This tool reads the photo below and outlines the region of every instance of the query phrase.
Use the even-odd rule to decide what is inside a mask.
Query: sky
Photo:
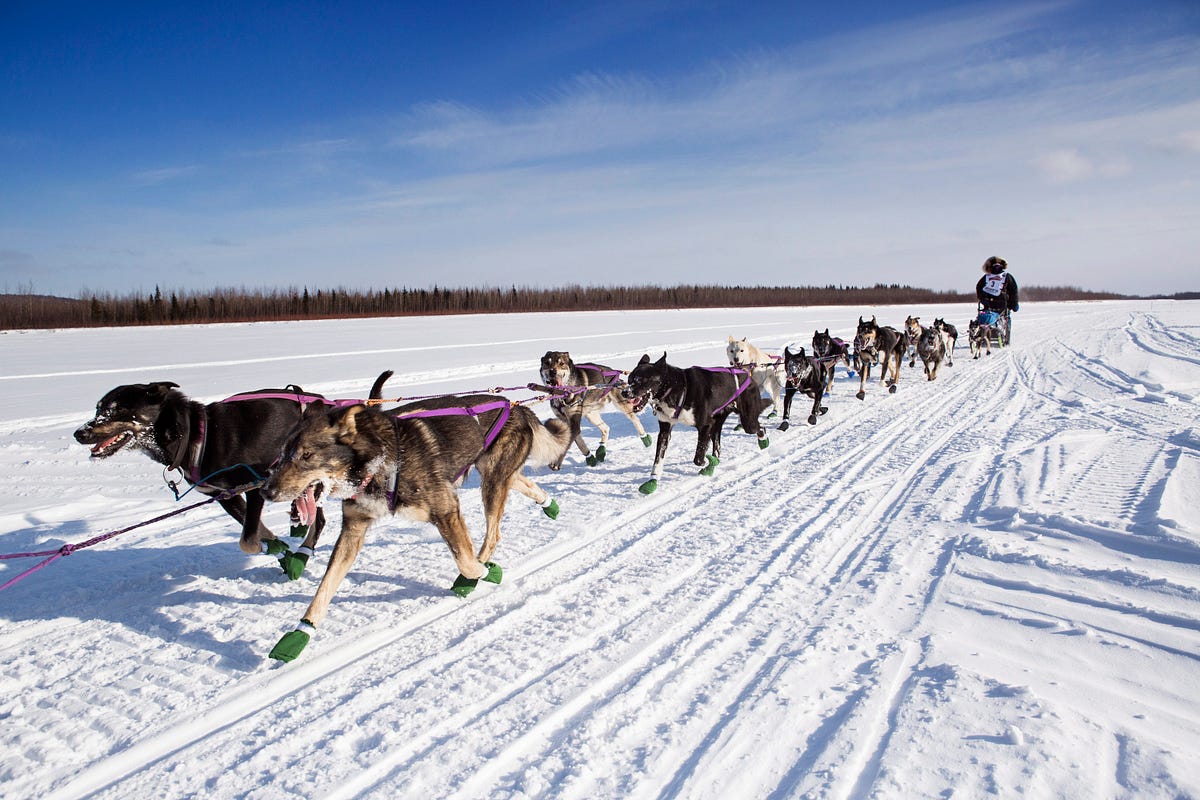
[[[175,289],[700,284],[755,285],[872,285],[878,282],[970,291],[987,256],[1001,255],[1022,285],[1069,286],[1137,294],[1200,290],[1200,5],[1191,0],[1018,2],[545,2],[465,3],[171,2],[67,3],[0,0],[0,291],[79,296]]]

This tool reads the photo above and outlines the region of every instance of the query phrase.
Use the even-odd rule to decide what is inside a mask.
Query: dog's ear
[[[665,364],[667,359],[667,354],[665,350],[657,363],[660,363]]]
[[[735,340],[734,336],[730,335],[728,338],[728,342],[732,344],[733,342],[734,344]]]
[[[153,400],[160,402],[164,399],[171,390],[179,387],[177,383],[166,381],[149,383],[146,386],[148,396]]]
[[[347,408],[338,420],[337,425],[337,437],[340,442],[347,442],[357,438],[357,418],[359,414],[366,411],[367,406],[359,404]]]
[[[826,328],[824,333],[827,338],[830,334],[830,329],[828,328]]]
[[[860,326],[865,323],[862,316],[860,316],[858,320],[858,323]]]
[[[638,362],[638,366],[645,364],[650,364],[650,359],[648,354],[644,354]]]

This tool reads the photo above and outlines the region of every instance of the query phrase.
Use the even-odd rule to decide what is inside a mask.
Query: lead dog
[[[753,389],[753,381],[746,370],[735,368],[706,368],[694,366],[684,369],[668,365],[665,354],[653,363],[645,354],[628,376],[626,394],[637,411],[649,403],[659,421],[656,453],[651,478],[639,487],[640,493],[649,494],[656,490],[674,423],[693,425],[698,430],[694,464],[703,467],[700,474],[712,476],[719,461],[722,427],[727,417],[736,410],[743,428],[758,437],[760,448],[768,447],[769,441],[759,422],[759,415],[770,403]],[[705,458],[711,444],[712,454]]]
[[[855,396],[861,400],[865,398],[865,384],[869,376],[870,366],[882,360],[881,383],[887,385],[890,393],[896,393],[901,364],[907,344],[905,336],[890,326],[879,326],[874,315],[870,321],[865,321],[860,315],[855,338],[856,361],[860,371],[860,389]],[[889,370],[892,376],[889,381]]]
[[[769,354],[744,339],[738,340],[730,335],[726,349],[727,357],[731,367],[746,369],[750,372],[755,383],[760,391],[766,391],[771,400],[772,416],[778,415],[779,411],[780,395],[783,385],[780,373],[782,359]]]
[[[569,425],[572,439],[586,459],[589,467],[605,460],[610,429],[599,413],[610,403],[629,418],[644,446],[650,446],[651,440],[629,401],[623,394],[625,383],[620,377],[620,372],[599,364],[576,364],[567,351],[549,351],[541,358],[540,375],[543,382],[550,388],[577,389],[582,391],[568,391],[551,399],[550,405],[554,414]],[[601,440],[594,455],[589,449],[581,433],[581,418],[586,418],[600,430]],[[559,463],[548,465],[553,469],[561,468],[561,458]]]
[[[266,475],[307,403],[325,404],[325,398],[296,388],[258,390],[206,405],[185,396],[174,382],[161,381],[144,384],[118,385],[97,402],[95,416],[75,431],[74,436],[79,443],[91,446],[91,459],[107,459],[123,449],[138,450],[170,470],[181,470],[185,481],[204,494],[215,497],[224,510],[242,525],[240,548],[247,553],[269,552],[281,556],[280,565],[292,580],[298,578],[326,523],[322,510],[311,505],[305,514],[313,517],[302,546],[294,553],[261,522],[263,499],[257,486],[237,495],[225,494],[258,482]],[[390,371],[378,377],[370,396],[377,397]]]
[[[809,425],[815,425],[819,414],[823,415],[828,411],[827,407],[821,405],[821,400],[828,386],[827,373],[832,371],[833,363],[826,364],[817,358],[807,356],[803,347],[798,347],[794,352],[789,345],[784,347],[784,360],[786,379],[783,420],[779,427],[781,431],[787,430],[789,426],[790,407],[795,394],[800,392],[814,399],[813,407],[808,419]]]
[[[548,495],[520,472],[527,460],[549,465],[570,445],[569,427],[557,418],[541,423],[531,410],[495,395],[482,394],[431,399],[381,412],[360,404],[325,413],[310,408],[284,447],[282,457],[262,491],[268,500],[285,501],[306,496],[317,483],[326,487],[327,497],[342,500],[342,527],[323,578],[297,629],[284,635],[270,653],[270,658],[288,662],[297,657],[326,615],[330,601],[361,550],[366,530],[379,518],[398,513],[436,526],[449,548],[460,572],[451,590],[465,597],[481,578],[499,584],[503,571],[489,561],[500,539],[500,524],[509,490],[514,488],[544,505]],[[486,524],[485,538],[477,554],[462,515],[456,488],[471,466],[479,473]]]

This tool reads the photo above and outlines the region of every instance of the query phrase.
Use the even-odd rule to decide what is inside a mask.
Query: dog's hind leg
[[[296,629],[284,635],[271,651],[269,658],[289,662],[295,659],[309,642],[311,635],[324,620],[331,600],[354,562],[362,546],[366,531],[373,519],[352,500],[343,501],[343,525],[325,573],[310,604]]]
[[[483,476],[481,490],[486,526],[484,540],[478,552],[477,561],[488,564],[501,538],[500,526],[509,492],[516,484],[520,490],[520,481],[516,480],[519,475],[520,467],[506,478],[502,479]]]
[[[556,519],[560,510],[558,504],[547,492],[520,471],[515,475],[513,487],[519,492],[530,499],[542,508],[544,514],[551,519]]]

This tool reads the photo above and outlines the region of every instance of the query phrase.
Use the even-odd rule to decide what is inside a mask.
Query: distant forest
[[[820,287],[771,286],[735,287],[690,285],[670,287],[608,287],[572,286],[553,288],[513,287],[356,290],[293,288],[278,290],[216,289],[209,291],[177,291],[127,294],[87,293],[77,299],[31,294],[0,294],[0,329],[32,329],[177,324],[197,324],[367,317],[488,313],[835,305],[868,309],[882,305],[929,304],[974,302],[973,293],[942,292],[906,286],[877,284],[871,287],[828,286]],[[1120,299],[1122,295],[1063,287],[1021,287],[1021,301]]]

